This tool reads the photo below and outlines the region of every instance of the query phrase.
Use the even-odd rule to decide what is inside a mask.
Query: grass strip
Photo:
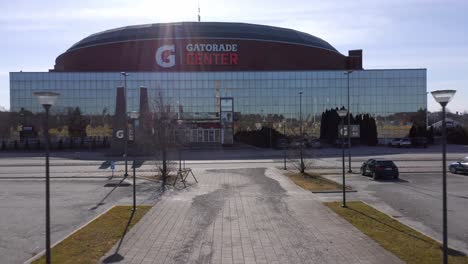
[[[384,248],[397,256],[406,263],[413,264],[418,264],[423,263],[427,264],[436,263],[442,263],[442,245],[438,242],[422,234],[364,203],[356,201],[347,203],[348,208],[341,208],[341,202],[324,203],[336,213],[345,219],[365,234],[374,240]],[[462,253],[454,250],[449,250],[449,263],[454,264],[468,263],[468,257]]]
[[[101,257],[105,255],[119,240],[123,236],[125,231],[128,231],[150,210],[151,206],[137,206],[136,213],[132,217],[132,206],[116,206],[93,221],[52,248],[51,255],[52,258],[51,263],[61,263],[65,264],[70,263],[97,263]],[[32,263],[34,264],[45,263],[45,255]]]
[[[314,191],[333,191],[342,190],[342,185],[337,183],[333,181],[320,176],[319,174],[313,173],[303,173],[305,174],[297,173],[291,173],[286,175],[297,185],[307,190]],[[347,187],[348,191],[351,188]]]

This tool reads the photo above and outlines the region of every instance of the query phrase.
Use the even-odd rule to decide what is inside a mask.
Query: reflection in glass
[[[299,115],[298,92],[303,91],[303,113],[305,134],[318,137],[322,113],[330,109],[340,108],[347,105],[346,96],[347,82],[341,71],[305,71],[301,72],[251,72],[145,73],[131,73],[133,79],[128,82],[129,110],[138,110],[139,98],[138,88],[142,85],[148,87],[149,101],[155,98],[157,93],[161,93],[175,111],[183,111],[184,116],[214,116],[220,110],[220,97],[234,97],[234,126],[236,131],[257,129],[255,124],[262,122],[261,109],[267,125],[277,128],[281,122],[287,125],[286,133],[296,133]],[[405,137],[412,124],[425,120],[426,102],[426,70],[420,68],[414,70],[371,70],[355,71],[350,77],[350,111],[352,115],[369,114],[375,118],[378,128],[379,137]],[[33,97],[33,93],[38,87],[62,94],[60,102],[57,104],[56,111],[79,106],[84,114],[102,114],[102,109],[106,109],[107,113],[112,115],[115,110],[115,89],[122,81],[119,73],[68,73],[52,72],[36,73],[19,72],[11,74],[10,91],[12,111],[18,111],[23,108],[36,112],[43,111]]]

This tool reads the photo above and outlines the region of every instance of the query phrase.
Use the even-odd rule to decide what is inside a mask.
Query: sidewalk
[[[151,210],[124,238],[121,245],[117,245],[100,260],[104,263],[244,263],[403,263],[398,258],[388,252],[319,202],[315,195],[296,186],[275,169],[241,169],[239,170],[221,170],[195,171],[199,183],[187,189],[175,192],[168,192]]]

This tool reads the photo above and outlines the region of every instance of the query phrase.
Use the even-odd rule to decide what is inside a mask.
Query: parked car
[[[288,148],[289,142],[288,144],[288,140],[284,138],[281,138],[276,141],[275,148],[280,149],[284,149]]]
[[[427,148],[427,141],[428,141],[426,137],[415,137],[411,139],[412,146],[417,147],[422,147]]]
[[[321,148],[321,144],[320,139],[314,138],[310,139],[308,139],[307,144],[308,147],[315,148]]]
[[[412,145],[411,140],[407,138],[404,138],[400,140],[398,147],[406,147],[404,148],[412,147]]]
[[[448,167],[450,172],[456,174],[460,173],[461,174],[467,174],[468,172],[468,157],[466,157],[456,162],[451,163]]]
[[[399,138],[394,138],[396,139],[392,139],[388,144],[388,146],[393,147],[399,147],[401,139]]]
[[[375,179],[387,177],[390,177],[396,180],[399,179],[399,172],[397,167],[394,163],[394,162],[390,160],[378,159],[369,159],[362,164],[361,167],[360,171],[363,176],[371,176]]]
[[[298,139],[296,139],[292,141],[289,145],[289,147],[293,149],[297,149],[301,148],[301,144],[302,146],[302,148],[306,148],[307,142],[304,138],[304,140]]]
[[[348,140],[347,138],[341,139],[343,138],[339,138],[335,140],[334,146],[340,148],[341,148],[344,142],[344,148],[347,148],[348,146]]]

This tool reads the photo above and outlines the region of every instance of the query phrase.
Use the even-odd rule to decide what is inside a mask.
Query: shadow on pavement
[[[133,163],[131,168],[140,168],[146,160],[137,159],[132,162]]]
[[[369,178],[372,180],[378,182],[388,182],[403,183],[409,183],[409,181],[405,180],[400,178],[395,180],[396,179],[375,179]]]
[[[122,185],[122,184],[126,178],[125,176],[121,181],[116,184],[112,186],[114,186],[112,190],[110,190],[110,192],[106,194],[104,198],[100,201],[93,207],[88,210],[96,210],[100,206],[105,204],[104,202],[110,195],[110,194],[120,186],[128,186],[131,184],[126,183],[126,185]],[[110,187],[110,182],[103,186],[106,187]]]
[[[128,221],[125,229],[122,235],[118,245],[114,253],[103,260],[103,263],[114,263],[122,261],[125,258],[119,254],[119,251],[126,234],[127,234],[130,224],[134,216],[135,212],[136,211],[132,211],[132,213]]]
[[[105,161],[100,165],[99,169],[108,169],[111,165],[111,161]]]

